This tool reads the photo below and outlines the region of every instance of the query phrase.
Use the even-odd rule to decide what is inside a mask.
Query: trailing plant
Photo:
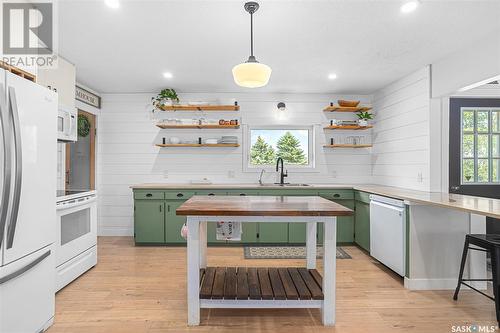
[[[87,117],[84,115],[78,115],[78,136],[82,137],[86,137],[88,136],[90,132],[91,124]]]
[[[177,94],[175,90],[170,88],[165,88],[167,89],[162,89],[157,95],[156,97],[152,97],[152,103],[155,108],[159,108],[165,101],[165,100],[169,100],[173,102],[178,103],[179,99]]]
[[[361,111],[357,113],[358,118],[361,120],[369,120],[373,119],[373,115],[371,113],[364,111],[366,112]]]

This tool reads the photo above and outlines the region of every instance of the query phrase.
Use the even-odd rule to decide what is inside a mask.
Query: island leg
[[[188,232],[187,243],[187,280],[188,314],[188,325],[192,326],[200,324],[200,310],[199,289],[200,281],[199,283],[200,257],[200,223],[198,219],[192,216],[188,216],[187,219]]]
[[[200,242],[200,267],[202,268],[206,268],[207,266],[207,222],[205,221],[201,221],[200,224],[199,236]]]
[[[328,326],[332,326],[335,324],[336,290],[336,217],[333,217],[324,222],[323,243],[324,250],[323,259],[324,272],[322,289],[323,289],[324,298],[322,308],[322,317],[323,325]]]
[[[316,247],[317,223],[315,222],[307,222],[306,239],[306,254],[307,268],[310,269],[315,269],[316,267],[316,253],[317,245]]]

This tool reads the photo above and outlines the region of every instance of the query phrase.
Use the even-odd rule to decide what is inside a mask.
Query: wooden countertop
[[[326,199],[316,196],[229,196],[193,196],[183,204],[176,210],[177,215],[222,216],[345,216],[354,215],[352,210]]]

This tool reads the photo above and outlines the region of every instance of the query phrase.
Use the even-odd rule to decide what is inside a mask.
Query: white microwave
[[[77,121],[78,117],[76,108],[62,108],[60,107],[58,111],[57,127],[58,135],[58,141],[71,142],[77,142]]]

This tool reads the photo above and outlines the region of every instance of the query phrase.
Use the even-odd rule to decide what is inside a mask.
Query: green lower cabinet
[[[306,223],[289,223],[288,233],[288,237],[289,243],[301,243],[299,244],[305,243],[306,239],[306,229],[307,231]]]
[[[257,239],[258,229],[258,223],[253,223],[250,222],[246,223],[242,223],[242,227],[243,229],[242,234],[242,238],[241,242],[244,243],[255,243],[259,240]]]
[[[258,223],[258,236],[259,234],[258,241],[260,243],[288,243],[288,223],[277,223],[271,222],[273,223]]]
[[[354,216],[343,216],[341,217],[337,217],[337,243],[354,243]],[[354,210],[354,200],[331,200],[343,206]],[[319,222],[318,227],[318,243],[322,244],[323,240],[323,224]]]
[[[134,221],[135,219],[134,227],[135,243],[151,244],[158,243],[165,243],[165,204],[163,200],[135,200],[134,205]]]
[[[176,215],[176,209],[182,205],[186,200],[168,200],[165,202],[166,206],[165,233],[165,238],[167,243],[176,244],[182,244],[187,242],[181,235],[181,229],[186,221],[186,217],[184,216]]]
[[[369,252],[370,250],[370,206],[368,203],[360,201],[356,201],[355,222],[355,243],[364,249]]]

